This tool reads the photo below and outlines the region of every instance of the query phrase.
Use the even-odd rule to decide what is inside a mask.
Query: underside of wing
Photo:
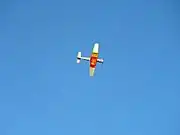
[[[90,67],[89,74],[91,77],[94,76],[95,68]]]

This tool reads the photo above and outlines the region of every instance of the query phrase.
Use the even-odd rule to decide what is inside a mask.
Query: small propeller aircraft
[[[89,73],[89,74],[91,77],[94,76],[95,68],[96,68],[96,64],[99,63],[103,64],[104,60],[102,58],[98,58],[99,54],[99,44],[97,43],[95,43],[93,49],[92,48],[92,53],[90,57],[83,57],[81,56],[81,52],[78,52],[77,57],[77,63],[80,63],[81,60],[89,61],[90,62]]]

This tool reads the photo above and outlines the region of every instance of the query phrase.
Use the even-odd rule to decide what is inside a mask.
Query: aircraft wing
[[[94,76],[95,68],[90,67],[89,70],[89,74],[91,77]]]

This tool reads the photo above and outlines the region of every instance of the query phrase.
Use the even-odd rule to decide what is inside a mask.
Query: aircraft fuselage
[[[101,63],[101,64],[105,61],[101,58],[97,58],[99,57],[99,44],[97,43],[95,43],[93,47],[93,49],[90,57],[83,57],[81,54],[81,52],[78,52],[77,57],[77,63],[80,63],[81,60],[85,60],[89,62],[89,74],[90,76],[94,76],[94,74],[96,66],[97,63]]]
[[[97,63],[98,56],[99,50],[99,45],[100,44],[96,43],[94,45],[90,59],[90,66],[91,68],[95,68]]]
[[[90,66],[91,68],[95,68],[97,63],[98,55],[98,53],[92,53],[90,60]]]

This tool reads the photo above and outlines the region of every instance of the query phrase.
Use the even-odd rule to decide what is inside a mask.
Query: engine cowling
[[[98,59],[99,64],[100,63],[103,63],[104,61],[104,59]]]

